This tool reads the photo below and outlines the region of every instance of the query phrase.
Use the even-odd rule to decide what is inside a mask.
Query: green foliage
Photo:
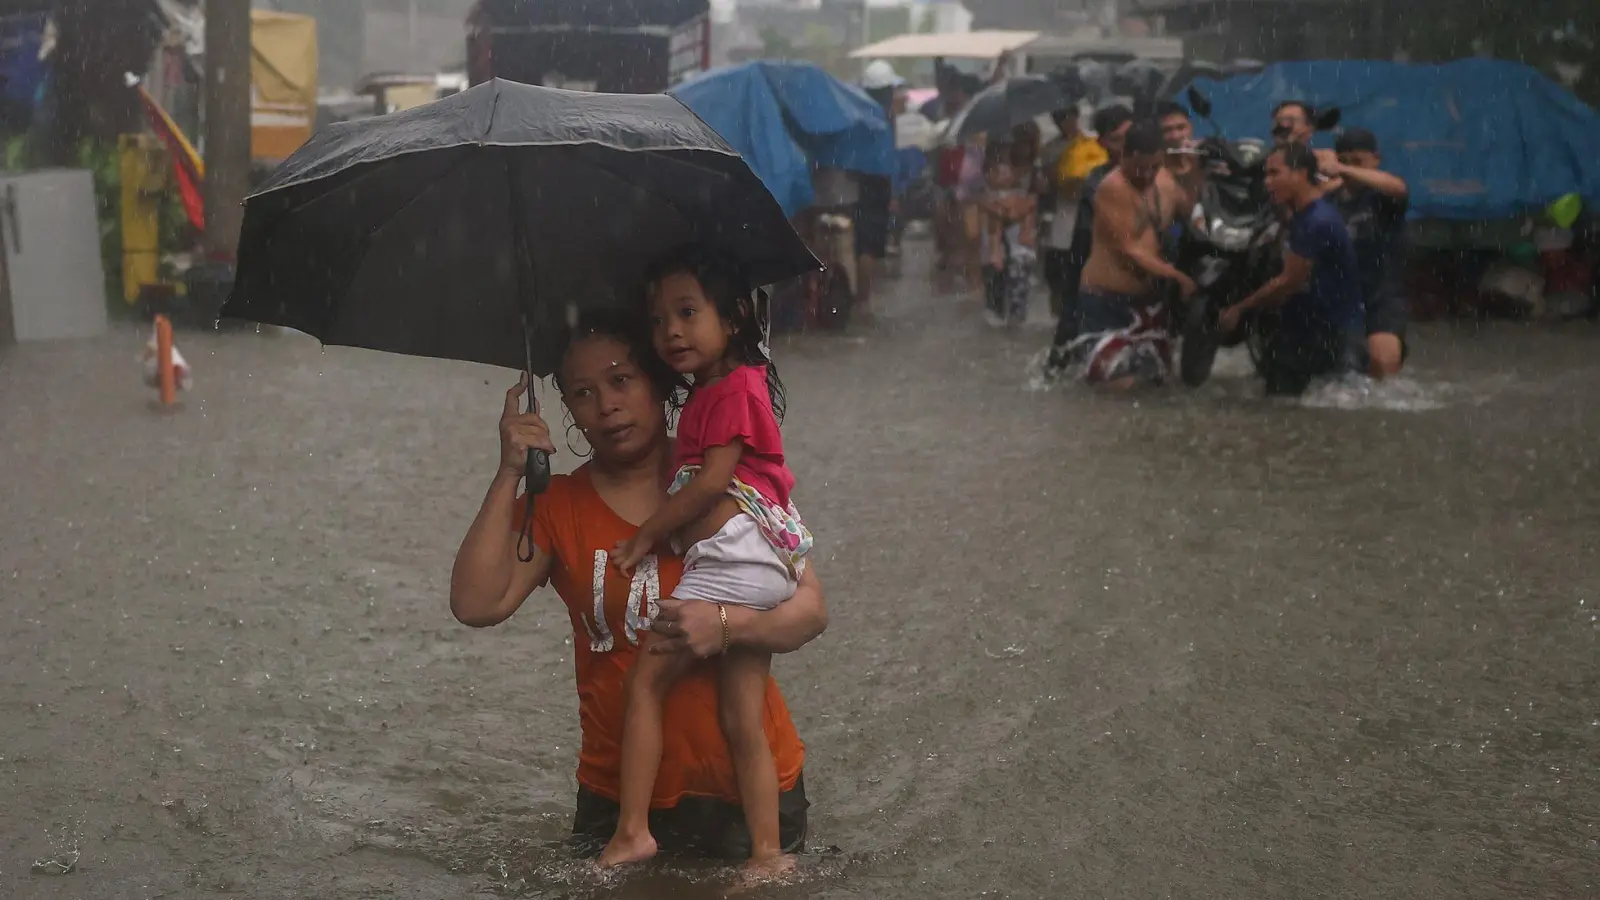
[[[9,137],[5,140],[3,150],[3,159],[0,159],[0,171],[19,172],[28,168],[31,157],[29,140],[27,135],[21,134]]]
[[[775,28],[765,28],[760,31],[759,36],[762,42],[762,57],[769,59],[792,59],[794,47],[792,42]]]
[[[93,178],[107,305],[114,310],[123,307],[120,172],[117,144],[113,141],[85,139],[78,144],[76,155],[78,167],[90,170]]]

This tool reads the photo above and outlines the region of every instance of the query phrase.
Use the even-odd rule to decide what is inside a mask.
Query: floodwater
[[[1406,382],[1394,391],[1335,386],[1329,402],[1267,403],[1236,373],[1204,388],[1108,398],[1076,389],[1028,390],[1028,365],[1048,331],[988,332],[972,300],[933,295],[908,272],[870,333],[778,342],[792,403],[786,435],[833,613],[827,635],[774,665],[807,743],[814,848],[800,885],[755,891],[754,897],[1582,898],[1600,892],[1600,339],[1594,327],[1424,326]],[[505,626],[478,632],[454,624],[445,606],[449,564],[496,462],[495,422],[508,372],[319,346],[295,334],[179,333],[197,382],[178,413],[155,412],[134,360],[143,336],[126,331],[96,342],[14,348],[0,355],[0,810],[0,898],[402,897],[723,897],[727,869],[669,863],[599,885],[558,849],[571,811],[577,726],[568,622],[553,597],[538,597]]]

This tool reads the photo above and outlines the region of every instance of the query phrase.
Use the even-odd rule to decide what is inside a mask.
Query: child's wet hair
[[[786,410],[786,392],[766,344],[766,294],[752,285],[742,267],[733,260],[698,245],[690,245],[661,258],[647,273],[647,304],[651,301],[663,280],[671,275],[684,274],[694,277],[722,320],[730,325],[732,331],[727,350],[730,358],[740,364],[766,366],[769,395],[775,417],[781,424]]]

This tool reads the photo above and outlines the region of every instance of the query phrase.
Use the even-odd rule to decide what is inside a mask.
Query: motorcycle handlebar
[[[1231,143],[1220,137],[1207,137],[1201,141],[1198,148],[1202,157],[1209,161],[1225,163],[1231,170],[1237,171],[1245,167],[1239,158]]]

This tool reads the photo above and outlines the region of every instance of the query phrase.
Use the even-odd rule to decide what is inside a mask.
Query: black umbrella
[[[1073,105],[1078,99],[1064,90],[1061,81],[1042,75],[1028,75],[1010,78],[987,88],[977,94],[952,127],[957,141],[962,141],[980,134],[1004,133],[1018,125]]]
[[[742,264],[753,285],[776,283],[820,267],[755,174],[722,138],[672,96],[568,92],[497,80],[399,114],[329,126],[286,160],[247,202],[235,284],[221,315],[298,329],[331,344],[494,364],[548,375],[565,344],[565,310],[570,306],[632,306],[641,302],[645,270],[656,257],[690,243],[702,243]]]
[[[621,95],[571,92],[495,80],[411,111],[328,127],[291,156],[247,202],[234,287],[220,315],[290,327],[332,344],[501,365],[542,377],[552,372],[567,339],[567,311],[590,306],[642,306],[646,269],[658,256],[690,243],[700,243],[742,265],[752,286],[776,283],[820,267],[772,197],[732,147],[671,95]],[[530,458],[529,497],[548,478],[547,460]]]

